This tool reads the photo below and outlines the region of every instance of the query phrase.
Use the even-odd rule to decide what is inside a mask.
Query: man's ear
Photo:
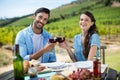
[[[32,19],[35,19],[35,15],[31,16],[34,18]]]

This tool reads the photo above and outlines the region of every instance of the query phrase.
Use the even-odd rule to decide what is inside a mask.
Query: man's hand
[[[45,52],[49,52],[50,51],[55,47],[56,43],[47,43],[44,48],[43,48]]]
[[[54,47],[56,43],[47,43],[45,47],[42,49],[31,55],[30,54],[30,59],[37,59],[42,56],[45,52],[50,52]]]

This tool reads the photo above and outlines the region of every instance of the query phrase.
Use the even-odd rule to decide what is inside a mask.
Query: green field
[[[106,64],[108,64],[108,66],[120,72],[120,66],[119,68],[120,64],[120,59],[119,61],[120,55],[120,49],[116,50],[112,49],[108,51],[106,51],[106,56],[105,54],[106,58]],[[119,46],[119,48],[120,48],[120,47]]]
[[[73,3],[65,5],[64,5],[55,9],[51,10],[51,16],[49,22],[46,26],[44,26],[46,30],[47,30],[51,33],[53,32],[57,32],[63,30],[65,34],[65,37],[69,39],[70,37],[70,39],[74,37],[74,35],[79,34],[81,31],[79,25],[79,17],[81,12],[87,10],[91,12],[92,12],[96,19],[96,23],[98,28],[99,34],[100,36],[105,35],[119,35],[120,33],[120,7],[113,7],[109,5],[110,6],[106,6],[100,1],[105,1],[103,0],[76,0],[79,1],[84,1],[82,2]],[[6,45],[11,44],[13,45],[15,40],[16,34],[22,29],[28,26],[33,20],[31,14],[30,16],[22,17],[18,19],[14,18],[12,19],[0,20],[0,24],[6,23],[6,25],[4,26],[0,26],[0,45]],[[119,50],[115,51],[116,50],[112,51],[107,51],[106,54],[106,62],[109,66],[114,68],[120,71],[119,65],[120,63],[119,59],[120,53],[120,51]],[[2,56],[4,56],[1,52],[0,59],[2,59],[1,55]],[[14,22],[10,22],[10,21],[14,20]],[[7,24],[8,23],[10,24]]]

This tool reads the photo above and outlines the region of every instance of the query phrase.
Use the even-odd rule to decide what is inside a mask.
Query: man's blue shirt
[[[34,33],[32,29],[32,28],[31,24],[30,26],[24,29],[19,32],[18,33],[16,37],[16,44],[19,44],[20,50],[20,54],[24,60],[30,60],[30,55],[33,54],[33,46],[32,37]],[[41,61],[42,63],[49,62],[55,62],[56,60],[55,50],[54,49],[50,52],[47,52],[42,55],[41,57]],[[45,44],[48,43],[49,38],[51,38],[51,36],[47,31],[43,29],[42,34],[43,38],[44,38],[43,42],[43,46],[47,45]]]

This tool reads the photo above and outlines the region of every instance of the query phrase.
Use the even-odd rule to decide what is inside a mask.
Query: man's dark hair
[[[38,13],[43,12],[47,13],[49,16],[50,18],[50,10],[46,8],[42,7],[42,8],[37,9],[34,14],[36,16]]]

